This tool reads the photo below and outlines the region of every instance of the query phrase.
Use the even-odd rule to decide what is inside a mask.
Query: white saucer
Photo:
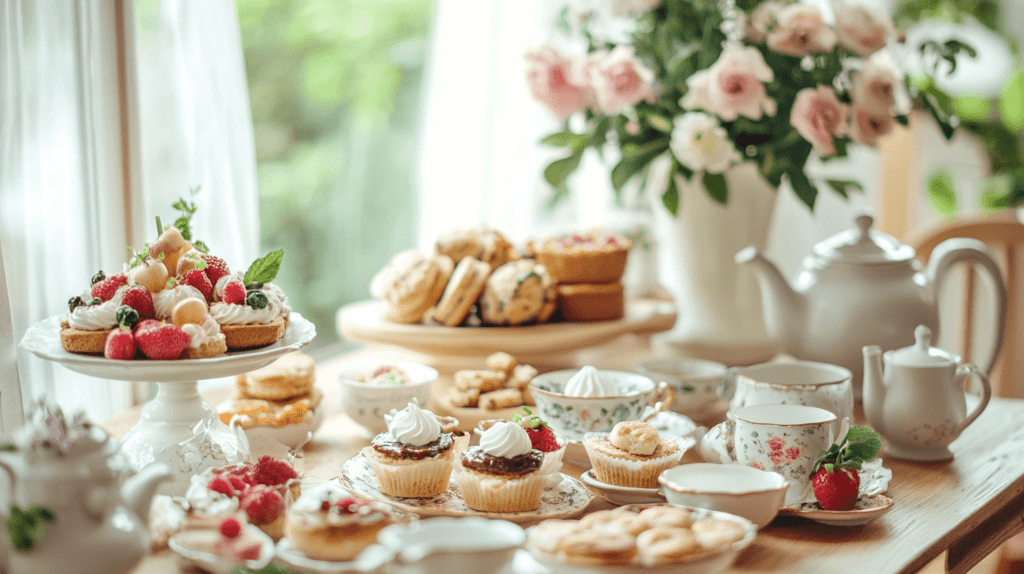
[[[608,484],[600,481],[594,475],[592,470],[588,470],[581,475],[581,481],[610,503],[621,506],[632,504],[658,503],[666,501],[661,492],[660,488],[648,488],[626,487]]]
[[[218,529],[198,529],[184,530],[172,536],[168,542],[170,549],[181,556],[184,561],[205,571],[215,574],[229,574],[242,567],[252,570],[261,570],[269,564],[275,555],[273,540],[254,525],[245,525],[247,536],[260,540],[261,544],[260,558],[256,560],[238,561],[216,554],[212,550],[215,544],[221,537]]]
[[[283,538],[277,543],[276,552],[276,560],[289,567],[314,574],[358,574],[380,572],[383,565],[391,560],[393,554],[382,546],[376,544],[369,546],[352,561],[348,562],[335,562],[311,559],[306,556],[292,545],[288,538]]]
[[[837,526],[854,526],[861,525],[878,518],[889,512],[894,504],[894,500],[890,497],[883,494],[869,495],[862,494],[858,499],[854,509],[849,511],[833,511],[825,510],[816,502],[802,502],[782,507],[779,511],[780,516],[799,516],[823,524]]]

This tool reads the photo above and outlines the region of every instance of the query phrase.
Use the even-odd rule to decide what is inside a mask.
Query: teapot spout
[[[171,472],[167,465],[162,463],[153,463],[140,470],[139,473],[125,481],[121,489],[121,495],[128,509],[139,518],[143,524],[147,523],[150,507],[158,486],[164,481],[171,478]]]
[[[886,395],[886,389],[883,377],[882,352],[880,346],[876,345],[863,347],[864,368],[863,389],[863,404],[864,412],[869,424],[876,429],[880,428]]]
[[[751,265],[756,275],[761,292],[765,325],[770,336],[782,346],[786,352],[797,356],[801,355],[803,335],[806,329],[805,320],[806,301],[804,296],[792,288],[775,264],[768,259],[760,250],[753,246],[748,246],[735,254],[735,261],[739,264]]]

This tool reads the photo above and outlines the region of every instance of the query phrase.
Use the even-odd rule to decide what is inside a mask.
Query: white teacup
[[[695,420],[706,420],[710,417],[718,418],[721,414],[719,409],[717,413],[712,407],[720,400],[716,391],[721,387],[726,371],[726,365],[712,361],[690,358],[649,359],[637,365],[637,371],[657,381],[665,381],[671,385],[676,393],[671,409]]]
[[[643,375],[622,371],[600,370],[600,376],[612,381],[618,390],[614,396],[594,397],[580,397],[563,394],[565,384],[579,369],[569,369],[549,372],[537,376],[530,382],[531,392],[541,416],[558,436],[580,442],[587,432],[610,432],[616,423],[624,421],[647,420],[671,405],[675,395],[671,386],[664,382],[657,383]]]
[[[735,420],[728,420],[715,426],[708,434],[721,440],[724,448],[712,448],[724,462],[732,462],[755,468],[776,472],[784,477],[791,485],[786,494],[785,503],[790,504],[800,501],[811,478],[811,470],[814,463],[833,443],[833,425],[837,420],[836,414],[815,406],[767,404],[742,407],[733,413]]]
[[[853,417],[853,405],[852,374],[848,369],[825,363],[805,361],[765,363],[746,367],[731,367],[728,371],[720,389],[721,397],[729,401],[730,411],[734,413],[743,407],[762,404],[779,404],[812,406],[824,409],[836,415],[835,431],[838,431],[839,420]]]

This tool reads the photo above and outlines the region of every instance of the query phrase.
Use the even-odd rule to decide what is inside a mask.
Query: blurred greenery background
[[[261,250],[284,248],[287,271],[276,280],[288,294],[293,307],[317,325],[318,333],[313,350],[339,343],[334,314],[342,305],[368,298],[370,277],[397,251],[413,246],[415,234],[414,166],[421,91],[433,14],[432,0],[236,0],[244,51],[255,132],[261,212]]]

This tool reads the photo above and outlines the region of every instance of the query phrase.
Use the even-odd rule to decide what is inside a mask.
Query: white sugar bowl
[[[465,574],[489,574],[501,571],[510,563],[517,549],[522,547],[526,537],[523,528],[511,522],[477,517],[438,517],[388,526],[378,534],[378,542],[395,554],[388,571],[400,574],[434,574],[442,572]]]
[[[746,466],[705,463],[696,463],[677,466],[662,472],[659,478],[665,496],[669,503],[683,506],[705,508],[737,515],[749,520],[762,529],[774,519],[783,504],[786,493],[790,485],[782,475]]]

